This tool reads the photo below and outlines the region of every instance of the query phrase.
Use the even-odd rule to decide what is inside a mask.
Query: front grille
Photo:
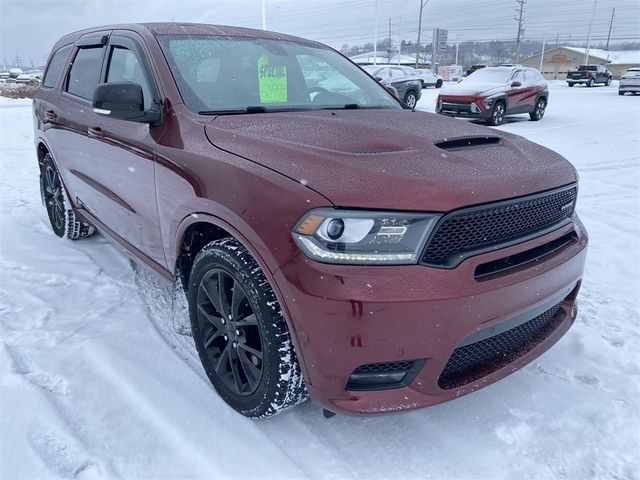
[[[535,318],[499,334],[471,344],[458,347],[452,354],[439,378],[438,385],[443,389],[450,389],[457,388],[490,374],[511,363],[534,348],[550,335],[559,325],[563,317],[559,314],[561,302]]]
[[[496,248],[502,248],[543,231],[571,217],[573,213],[577,191],[576,185],[554,191],[456,211],[445,216],[436,227],[424,251],[421,262],[428,265],[452,267],[468,256]]]
[[[471,103],[459,103],[447,102],[443,102],[441,106],[441,111],[452,111],[462,113],[464,112],[469,113],[471,112]]]

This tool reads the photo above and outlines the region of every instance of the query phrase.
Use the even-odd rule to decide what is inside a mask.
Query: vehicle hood
[[[440,92],[442,96],[450,95],[473,96],[480,95],[494,95],[492,94],[503,92],[507,90],[507,85],[491,83],[479,83],[462,81],[461,83],[449,84]]]
[[[335,205],[345,207],[431,211],[445,211],[464,206],[520,196],[568,184],[576,180],[576,170],[562,157],[554,152],[515,135],[434,114],[407,110],[389,110],[379,109],[300,112],[218,116],[204,126],[209,142],[217,147],[262,165],[305,185],[322,195]],[[435,146],[442,141],[480,137],[500,141],[498,145],[452,150]]]

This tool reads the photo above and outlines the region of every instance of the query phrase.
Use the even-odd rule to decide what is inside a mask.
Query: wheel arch
[[[39,168],[41,171],[46,155],[51,153],[51,151],[46,144],[40,137],[36,141],[36,150]],[[53,159],[54,163],[55,163],[55,159]],[[52,157],[53,158],[53,154]]]
[[[273,290],[280,306],[286,323],[290,333],[306,383],[309,378],[306,362],[302,353],[303,349],[283,295],[268,264],[244,235],[234,227],[219,217],[206,213],[193,213],[183,219],[177,228],[174,250],[175,265],[174,270],[174,276],[178,275],[186,293],[188,288],[188,281],[191,268],[196,255],[202,248],[212,241],[231,236],[243,245],[259,265]],[[183,276],[186,269],[188,274]]]

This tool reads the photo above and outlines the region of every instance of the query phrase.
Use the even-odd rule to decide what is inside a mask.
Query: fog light
[[[472,103],[470,109],[472,113],[480,113],[480,108],[474,103]]]
[[[347,390],[356,391],[384,390],[389,389],[400,388],[410,384],[413,380],[424,364],[426,360],[422,359],[420,360],[400,361],[369,364],[363,365],[357,369],[350,375],[347,386]]]

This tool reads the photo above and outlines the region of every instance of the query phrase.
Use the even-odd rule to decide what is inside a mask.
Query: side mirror
[[[142,87],[138,84],[131,82],[115,82],[99,84],[94,92],[93,103],[94,112],[103,115],[118,119],[142,123],[158,124],[161,120],[161,111],[152,109],[145,111],[144,106],[144,97]]]
[[[373,78],[375,79],[375,80],[379,82],[383,81],[383,78],[379,76],[377,76]]]
[[[521,82],[517,81],[515,81],[511,83],[511,87],[518,87],[522,86]]]

